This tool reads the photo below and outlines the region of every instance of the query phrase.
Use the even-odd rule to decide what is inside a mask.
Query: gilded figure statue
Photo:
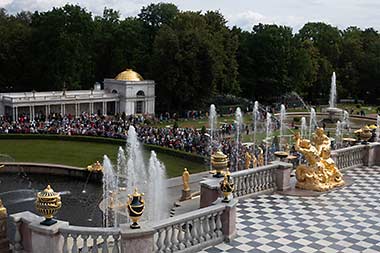
[[[259,147],[259,148],[258,162],[257,163],[259,167],[262,166],[264,166],[264,154],[263,149]]]
[[[258,161],[255,155],[253,153],[252,158],[252,160],[251,160],[253,167],[257,167],[258,165]]]
[[[252,158],[251,154],[247,151],[245,154],[245,164],[244,168],[247,169],[249,169]]]
[[[190,187],[189,183],[190,175],[187,169],[188,168],[184,168],[183,174],[182,175],[183,187],[183,191],[187,192],[190,191]]]
[[[295,145],[295,150],[303,154],[308,163],[299,165],[296,170],[297,183],[295,187],[307,190],[322,191],[326,191],[335,187],[344,185],[344,181],[342,175],[331,157],[330,148],[331,141],[324,133],[323,128],[318,128],[314,135],[313,142],[314,146],[308,139],[301,139],[299,132],[294,135]]]

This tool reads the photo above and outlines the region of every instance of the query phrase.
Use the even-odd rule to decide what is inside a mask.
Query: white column
[[[66,113],[65,104],[63,104],[63,115],[67,114]]]
[[[18,121],[18,108],[16,105],[15,110],[15,116]]]
[[[78,117],[78,105],[79,104],[75,103],[75,117]]]
[[[102,114],[107,115],[107,102],[104,102],[104,113]]]
[[[48,114],[49,116],[51,112],[51,108],[49,103],[48,105]]]
[[[16,120],[15,109],[16,108],[12,107],[12,117],[14,121]]]
[[[36,118],[35,117],[35,107],[33,104],[32,108],[32,112],[33,118],[32,119]]]
[[[94,112],[94,103],[92,102],[90,102],[90,114],[93,114]]]
[[[45,108],[45,116],[47,119],[48,115],[48,105],[46,105]]]
[[[29,109],[29,118],[32,119],[33,118],[32,111],[32,107],[30,104]]]
[[[116,116],[117,112],[117,101],[115,101],[115,113],[114,113]]]

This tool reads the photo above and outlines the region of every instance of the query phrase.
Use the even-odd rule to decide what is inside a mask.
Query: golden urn
[[[37,199],[35,203],[36,210],[42,215],[46,218],[46,219],[39,224],[49,226],[55,224],[57,221],[53,219],[53,217],[61,207],[62,203],[61,204],[61,199],[59,193],[54,192],[54,191],[49,184],[43,191],[38,193],[37,195]]]
[[[230,198],[229,197],[234,190],[234,185],[231,181],[230,178],[230,174],[228,170],[224,176],[223,182],[222,180],[220,183],[220,189],[223,194],[223,198],[222,202],[229,202],[230,200]]]
[[[366,144],[367,144],[369,139],[371,139],[372,135],[371,129],[367,126],[365,126],[361,129],[362,131],[360,133],[360,137],[363,142],[361,143]]]
[[[129,226],[133,229],[137,229],[141,227],[138,223],[143,213],[145,207],[145,203],[143,199],[142,200],[143,193],[138,193],[138,191],[136,187],[132,195],[128,194],[128,198],[127,207],[130,219],[132,220],[132,224]]]
[[[228,165],[228,160],[227,155],[225,155],[222,151],[218,150],[216,153],[211,156],[211,161],[212,167],[215,171],[216,173],[212,176],[215,177],[219,178],[223,177],[223,172],[222,172]]]

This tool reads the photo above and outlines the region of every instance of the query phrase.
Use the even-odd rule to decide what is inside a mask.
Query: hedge
[[[74,141],[76,141],[111,144],[123,146],[127,143],[125,139],[121,139],[100,137],[86,136],[76,135],[72,136],[64,135],[40,134],[0,134],[0,139],[30,139],[51,140]],[[176,157],[182,158],[183,159],[200,163],[204,163],[207,158],[196,154],[183,151],[155,145],[145,144],[144,145],[147,149],[157,151],[155,152],[164,153]]]

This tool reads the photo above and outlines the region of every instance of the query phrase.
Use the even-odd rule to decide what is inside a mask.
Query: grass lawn
[[[204,119],[195,120],[191,119],[179,119],[177,122],[179,127],[182,128],[196,128],[201,129],[204,125],[207,129],[209,127],[209,123],[208,118],[204,118]],[[233,123],[234,123],[235,117],[234,115],[230,115],[226,116],[220,117],[217,118],[219,126],[224,123],[228,124]],[[166,127],[171,127],[173,126],[175,121],[173,120],[169,120],[171,121],[161,122],[156,124],[152,124],[152,126],[161,128]],[[250,114],[243,114],[243,119],[245,124],[253,122],[252,121],[252,115]]]
[[[10,156],[18,162],[33,162],[46,163],[61,164],[79,167],[84,167],[98,160],[102,162],[104,153],[115,163],[117,157],[118,145],[98,143],[73,141],[36,140],[18,140],[0,140],[0,154],[5,154]],[[162,153],[157,153],[158,159],[165,164],[168,176],[169,177],[181,176],[185,166],[189,169],[190,173],[194,173],[207,170],[206,165],[172,156]],[[149,150],[144,150],[144,155],[148,162]]]

